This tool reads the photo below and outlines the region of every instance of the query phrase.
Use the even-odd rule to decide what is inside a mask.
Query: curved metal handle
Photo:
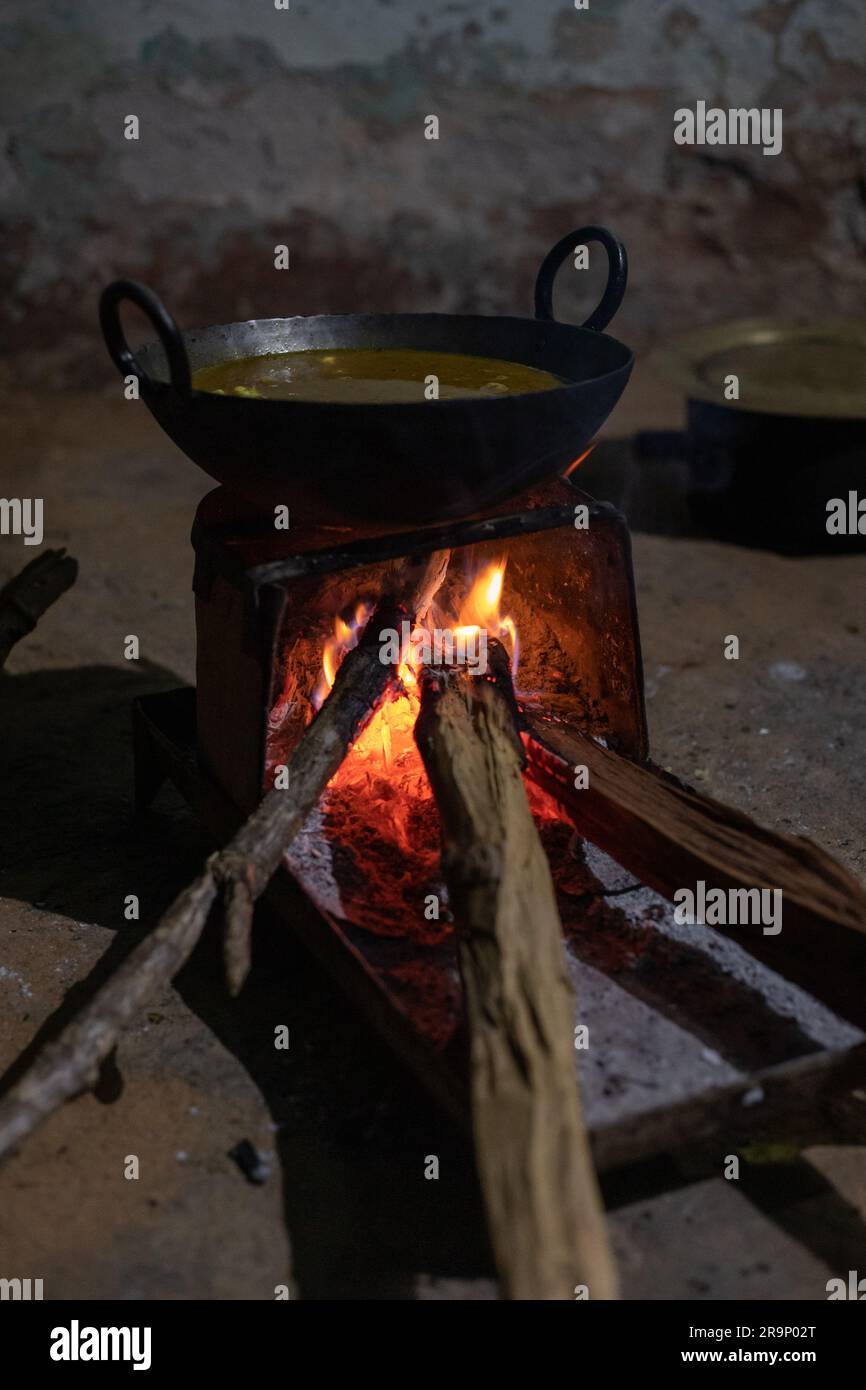
[[[128,280],[118,280],[107,287],[101,295],[99,309],[100,324],[109,354],[122,375],[135,375],[144,389],[154,389],[157,385],[142,368],[126,340],[119,316],[119,307],[123,300],[128,300],[143,310],[156,330],[165,351],[169,366],[171,387],[180,394],[188,394],[191,388],[191,377],[187,353],[176,323],[155,294],[140,283]]]
[[[546,256],[538,272],[535,287],[535,318],[553,321],[553,287],[556,275],[562,263],[577,245],[590,241],[599,241],[606,250],[609,266],[607,283],[601,300],[596,309],[581,326],[596,331],[604,329],[620,306],[627,284],[628,264],[625,246],[605,227],[591,225],[579,229],[563,237]]]

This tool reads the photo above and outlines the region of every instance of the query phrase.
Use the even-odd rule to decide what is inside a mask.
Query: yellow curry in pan
[[[500,359],[407,349],[332,349],[295,351],[236,359],[195,371],[192,380],[194,389],[228,396],[339,403],[402,403],[422,400],[474,398],[549,390],[563,384],[560,378],[539,369]]]

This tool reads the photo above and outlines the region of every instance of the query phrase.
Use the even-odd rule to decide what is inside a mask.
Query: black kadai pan
[[[280,503],[301,509],[305,523],[339,522],[422,523],[470,516],[564,470],[585,449],[616,404],[630,375],[634,356],[624,344],[602,332],[621,303],[628,280],[625,247],[605,228],[587,225],[562,238],[542,262],[535,285],[535,317],[428,314],[349,314],[260,319],[181,332],[156,295],[138,283],[121,279],[105,288],[100,301],[100,322],[109,353],[121,374],[137,376],[142,399],[176,445],[210,476],[264,508]],[[511,360],[554,374],[563,384],[549,390],[490,397],[397,403],[329,403],[216,395],[191,388],[192,372],[234,359],[300,350],[341,348],[415,349]],[[555,273],[577,245],[599,241],[608,256],[608,277],[602,300],[579,328],[554,320],[552,298]],[[145,311],[159,340],[134,353],[126,340],[118,312],[126,299]]]

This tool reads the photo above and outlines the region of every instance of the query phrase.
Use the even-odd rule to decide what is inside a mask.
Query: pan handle
[[[576,246],[591,241],[599,241],[606,250],[609,266],[607,283],[600,304],[581,326],[596,331],[603,331],[620,306],[625,292],[628,274],[628,263],[625,247],[612,232],[602,226],[588,225],[568,234],[555,245],[545,258],[538,272],[535,285],[535,317],[540,319],[553,321],[553,286],[558,269]]]
[[[109,354],[122,375],[135,375],[144,390],[156,388],[158,384],[152,380],[141,366],[126,340],[119,316],[119,307],[123,300],[128,300],[143,310],[156,330],[165,351],[169,366],[171,387],[180,395],[187,395],[191,388],[190,368],[185,347],[176,323],[155,294],[142,284],[129,280],[118,280],[109,285],[101,295],[99,309],[100,324]]]

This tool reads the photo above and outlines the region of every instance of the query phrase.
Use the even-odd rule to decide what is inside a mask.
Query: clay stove
[[[288,754],[313,713],[316,691],[336,624],[352,625],[381,592],[387,570],[402,560],[449,547],[452,555],[438,609],[458,615],[477,578],[493,565],[505,566],[501,606],[513,620],[519,643],[518,686],[536,698],[566,705],[576,726],[636,758],[647,755],[639,644],[628,532],[622,515],[559,481],[486,518],[406,533],[351,529],[275,530],[272,516],[258,517],[224,489],[213,491],[201,504],[194,524],[198,751],[203,767],[241,810],[248,811],[259,801],[271,767]]]
[[[342,543],[334,530],[297,533],[274,530],[272,519],[238,515],[238,505],[220,489],[203,501],[194,525],[197,644],[197,728],[200,765],[239,809],[247,814],[271,786],[331,683],[336,665],[383,591],[390,569],[447,547],[451,553],[445,581],[433,604],[441,630],[462,632],[468,619],[508,645],[516,685],[530,703],[559,711],[561,722],[638,758],[647,753],[640,658],[628,535],[622,516],[560,482],[487,519],[421,531],[368,536]],[[382,935],[439,939],[445,923],[429,917],[429,895],[443,893],[438,878],[438,817],[413,736],[418,709],[416,674],[406,667],[401,692],[377,711],[330,785],[321,809],[288,852],[287,865],[319,910]]]
[[[791,1017],[777,1007],[779,980],[750,956],[763,957],[761,939],[719,954],[708,928],[676,929],[669,903],[650,889],[664,886],[645,823],[637,828],[650,850],[639,874],[619,868],[633,849],[627,817],[612,831],[596,819],[596,847],[579,834],[562,806],[577,761],[590,754],[595,778],[605,780],[604,756],[647,769],[653,797],[683,798],[687,817],[698,805],[649,763],[629,537],[623,516],[560,479],[486,517],[413,531],[330,527],[284,531],[222,487],[205,497],[194,522],[197,688],[146,698],[136,710],[137,790],[143,805],[170,775],[219,840],[227,838],[261,798],[309,721],[322,686],[395,565],[446,548],[452,552],[446,582],[437,600],[443,621],[456,622],[481,577],[497,570],[501,581],[488,620],[510,654],[521,710],[533,721],[535,736],[527,739],[529,800],[556,883],[569,969],[578,985],[578,1023],[605,1028],[605,1047],[581,1059],[582,1090],[597,1163],[601,1168],[648,1156],[692,1133],[772,1131],[824,1123],[813,1102],[836,1073],[844,1078],[861,1051],[852,1030],[805,996]],[[438,1098],[463,1121],[467,1112],[461,989],[453,934],[439,876],[437,815],[412,738],[411,692],[373,717],[290,851],[268,894],[271,902]],[[845,985],[846,972],[822,967],[825,948],[789,933],[790,955],[775,941],[763,958],[860,1024],[863,1012]],[[742,1096],[760,1091],[769,1103],[746,1112]],[[427,911],[431,897],[444,903],[439,916]]]

